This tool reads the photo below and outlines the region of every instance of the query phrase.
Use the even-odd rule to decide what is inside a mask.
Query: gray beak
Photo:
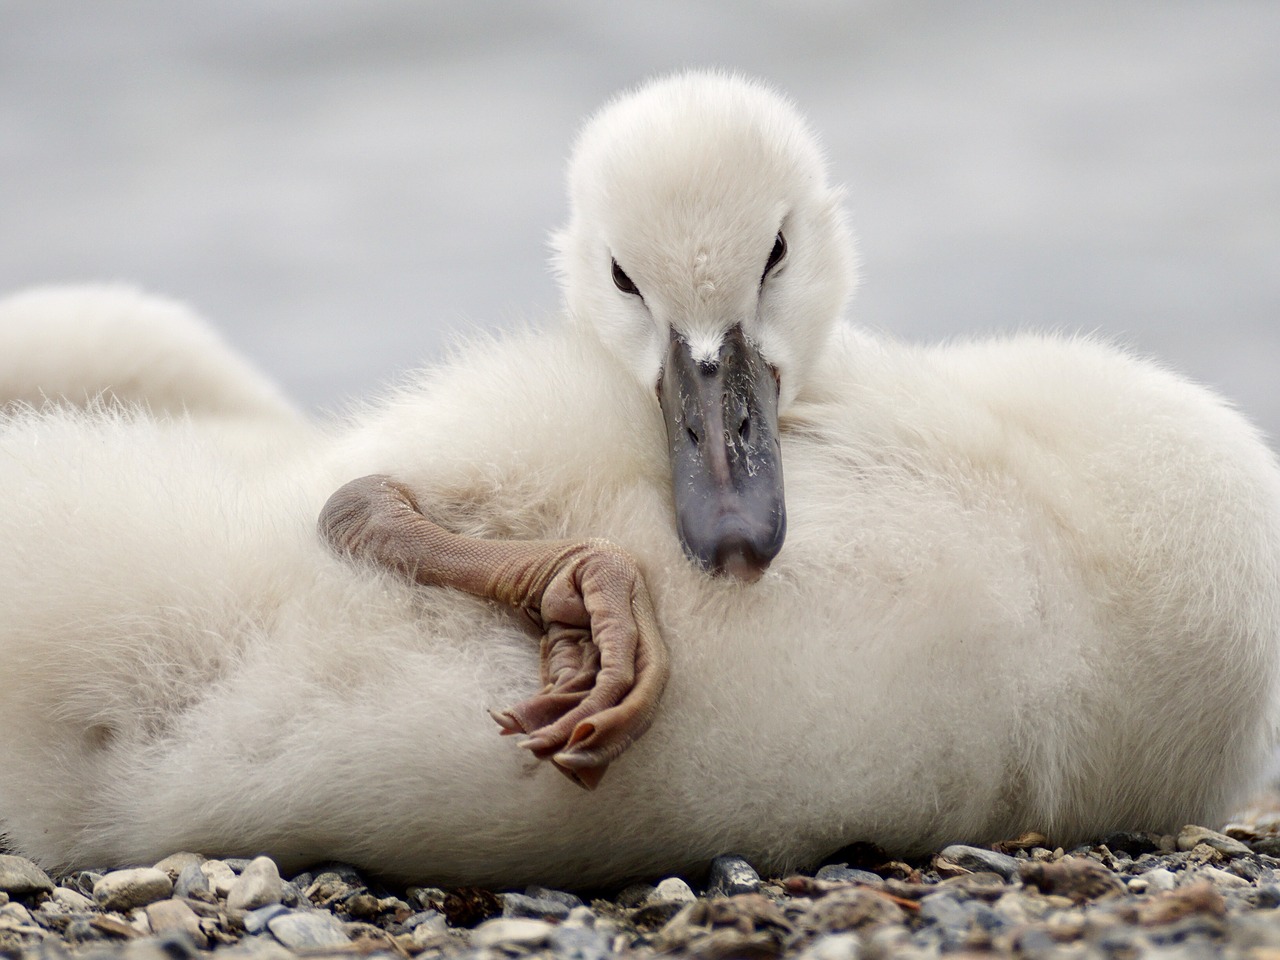
[[[677,528],[685,552],[710,573],[730,575],[749,582],[758,579],[782,547],[786,529],[785,505],[777,422],[778,382],[772,370],[738,325],[728,332],[714,360],[694,361],[688,343],[673,330],[658,391],[667,431]]]

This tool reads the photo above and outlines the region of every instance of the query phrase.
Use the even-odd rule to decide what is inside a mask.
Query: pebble
[[[940,870],[945,865],[953,865],[969,872],[989,872],[997,874],[1007,881],[1015,879],[1018,875],[1019,861],[1013,857],[981,848],[959,844],[953,844],[943,849],[937,856]]]
[[[816,878],[822,880],[852,882],[864,884],[879,884],[882,878],[876,874],[869,871],[850,867],[845,863],[823,865],[815,874]]]
[[[477,948],[498,947],[521,949],[535,949],[544,945],[548,942],[553,925],[545,921],[527,918],[495,918],[482,923],[474,929],[471,935],[472,946]]]
[[[202,868],[202,863],[188,863],[180,872],[174,883],[174,896],[210,901],[216,898],[207,875]]]
[[[274,903],[245,912],[242,922],[247,933],[256,934],[267,930],[270,920],[276,917],[290,912],[288,907],[278,903]]]
[[[319,910],[307,912],[288,912],[272,917],[267,923],[268,930],[282,944],[292,950],[309,950],[347,945],[350,941],[341,922],[331,913]]]
[[[744,858],[733,855],[722,855],[714,858],[711,863],[707,887],[707,895],[728,897],[755,892],[761,887],[761,879],[758,873]]]
[[[583,926],[562,924],[552,927],[547,937],[547,944],[556,955],[564,960],[607,960],[612,954],[609,941],[604,935],[593,928]]]
[[[200,925],[199,918],[186,902],[176,899],[164,899],[149,904],[144,908],[151,932],[158,934],[180,931],[186,934],[196,946],[202,949],[209,947],[208,938]]]
[[[223,860],[207,860],[199,865],[199,869],[205,877],[211,891],[219,898],[226,898],[236,878],[236,872]]]
[[[1201,844],[1206,845],[1212,849],[1229,857],[1246,856],[1252,852],[1245,843],[1213,830],[1201,826],[1187,825],[1179,833],[1177,839],[1177,849],[1181,851],[1191,851]]]
[[[10,855],[0,854],[0,890],[11,897],[25,897],[40,893],[51,893],[54,888],[54,883],[47,874],[34,863],[26,858]]]
[[[563,902],[544,897],[534,897],[521,894],[510,893],[502,895],[503,905],[503,917],[509,917],[562,920],[568,917],[571,907]]]
[[[669,877],[659,882],[645,899],[645,904],[664,903],[691,903],[697,900],[697,896],[686,882],[678,877]]]
[[[1127,886],[1133,893],[1153,893],[1172,890],[1176,884],[1176,876],[1170,871],[1163,868],[1154,868],[1128,881]]]
[[[205,861],[205,857],[200,854],[189,852],[180,852],[170,855],[155,864],[155,868],[165,871],[176,882],[184,869],[193,864],[197,866]]]
[[[285,886],[275,862],[266,856],[260,856],[247,863],[239,874],[230,885],[226,897],[228,908],[234,910],[252,910],[267,905],[281,902],[285,891]]]
[[[59,905],[69,912],[85,912],[93,909],[95,904],[92,899],[70,888],[64,886],[60,886],[53,890],[51,901]]]
[[[101,909],[125,912],[170,897],[173,887],[173,882],[165,871],[149,867],[113,871],[103,876],[93,885],[93,898]]]

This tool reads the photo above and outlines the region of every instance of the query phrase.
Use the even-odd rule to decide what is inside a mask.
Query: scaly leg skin
[[[650,726],[669,673],[668,653],[658,631],[647,590],[635,562],[622,549],[606,540],[568,541],[501,541],[461,537],[445,530],[424,516],[411,492],[387,476],[372,475],[349,482],[332,495],[321,512],[318,526],[322,538],[338,551],[399,571],[420,584],[451,587],[518,608],[541,633],[541,691],[506,711],[490,711],[504,734],[528,734],[522,745],[540,759],[547,759],[579,785],[594,790],[609,764]]]

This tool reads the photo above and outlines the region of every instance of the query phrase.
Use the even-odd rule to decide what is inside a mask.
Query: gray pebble
[[[882,882],[882,877],[872,872],[855,868],[851,868],[845,863],[825,865],[818,870],[814,877],[819,880],[843,882],[855,882],[863,884],[878,884]]]
[[[1263,909],[1272,909],[1280,906],[1280,885],[1271,884],[1258,887],[1255,897],[1255,903],[1258,908]]]
[[[1177,882],[1175,873],[1161,867],[1157,867],[1142,874],[1134,880],[1146,881],[1142,892],[1151,893],[1172,890]]]
[[[980,848],[959,844],[954,844],[945,848],[939,853],[938,858],[972,872],[991,872],[997,874],[1007,881],[1015,880],[1018,875],[1018,861],[1011,856]]]
[[[174,896],[210,901],[216,899],[207,876],[202,868],[202,863],[188,863],[180,872],[174,884]]]
[[[583,901],[577,896],[571,893],[539,886],[529,886],[524,892],[526,896],[536,899],[549,900],[562,904],[569,910],[583,906]]]
[[[34,863],[26,858],[10,855],[0,854],[0,890],[12,897],[25,897],[40,893],[51,893],[55,885],[46,873]]]
[[[1181,851],[1190,851],[1200,844],[1204,844],[1225,855],[1231,857],[1248,855],[1252,852],[1246,844],[1213,830],[1195,825],[1186,825],[1179,833],[1177,839],[1177,848]]]
[[[950,890],[927,895],[919,901],[918,917],[922,922],[947,927],[968,927],[971,914]]]
[[[75,890],[60,885],[53,892],[51,901],[72,912],[85,912],[94,908],[94,901]]]
[[[564,904],[550,899],[538,898],[514,893],[502,894],[503,917],[520,917],[542,919],[546,918],[561,920],[567,918],[570,908]]]
[[[290,912],[289,908],[279,903],[273,903],[246,912],[243,917],[243,924],[246,931],[251,934],[258,934],[268,929],[269,922],[276,917]]]
[[[151,866],[113,871],[105,875],[94,885],[93,897],[101,909],[125,912],[169,897],[173,889],[173,882],[167,873]]]
[[[189,937],[193,945],[205,949],[208,945],[208,940],[199,923],[199,919],[192,909],[181,899],[165,899],[146,905],[145,912],[151,931],[158,935],[178,931]]]
[[[261,856],[249,862],[242,870],[231,885],[227,895],[227,909],[238,910],[251,910],[270,904],[281,902],[284,892],[284,885],[275,862],[267,857]]]
[[[190,865],[203,863],[206,858],[201,854],[189,852],[179,852],[166,857],[154,864],[155,868],[165,871],[176,882],[183,870]]]
[[[350,942],[341,922],[329,912],[317,910],[305,912],[288,912],[271,918],[267,923],[269,931],[281,944],[293,950],[343,946]]]
[[[607,960],[614,954],[608,941],[600,932],[588,927],[559,925],[553,928],[548,935],[548,944],[558,960]]]
[[[223,860],[207,860],[198,867],[206,877],[210,889],[218,898],[225,898],[236,878],[235,872]]]
[[[428,909],[412,915],[404,920],[402,926],[407,931],[412,931],[422,926],[426,926],[434,932],[444,932],[447,928],[447,921],[442,913],[433,909]]]
[[[757,872],[744,858],[734,855],[722,855],[714,858],[711,863],[707,889],[707,895],[729,897],[737,895],[757,892],[762,882]]]
[[[232,869],[235,874],[241,874],[248,866],[252,861],[250,858],[223,858],[222,862]]]
[[[473,930],[471,936],[472,946],[480,949],[502,947],[528,950],[539,948],[547,943],[553,926],[545,921],[527,918],[495,918],[482,923]]]

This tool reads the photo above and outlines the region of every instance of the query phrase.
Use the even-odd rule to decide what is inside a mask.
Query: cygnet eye
[[[612,262],[612,277],[616,287],[625,294],[640,295],[638,288],[622,269],[615,258]]]
[[[761,281],[782,261],[786,254],[787,250],[787,244],[781,231],[776,236],[775,242],[768,258]]]

